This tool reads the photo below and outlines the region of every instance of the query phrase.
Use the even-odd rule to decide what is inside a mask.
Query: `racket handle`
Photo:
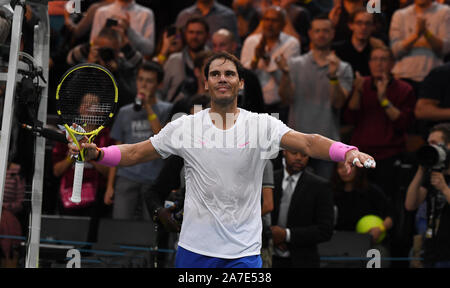
[[[75,164],[75,169],[73,186],[72,195],[70,199],[73,203],[80,203],[81,201],[81,191],[83,178],[84,162],[80,161],[76,161]]]

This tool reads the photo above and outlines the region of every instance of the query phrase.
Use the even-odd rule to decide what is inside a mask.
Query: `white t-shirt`
[[[150,139],[157,152],[165,159],[173,153],[185,159],[186,193],[184,207],[184,216],[178,245],[190,251],[207,256],[231,259],[260,254],[261,244],[261,194],[263,171],[268,159],[275,157],[280,149],[279,145],[283,135],[292,130],[279,120],[267,114],[258,114],[241,109],[235,124],[227,130],[218,129],[212,122],[209,108],[192,115],[183,116],[169,123],[157,134]]]

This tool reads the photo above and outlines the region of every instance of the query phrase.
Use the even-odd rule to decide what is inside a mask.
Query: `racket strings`
[[[69,124],[74,123],[81,126],[88,132],[94,130],[100,126],[105,124],[110,118],[115,106],[115,86],[110,76],[104,71],[96,67],[84,66],[84,67],[74,70],[67,75],[61,84],[59,92],[60,101],[59,106],[61,112],[61,116],[64,122]]]

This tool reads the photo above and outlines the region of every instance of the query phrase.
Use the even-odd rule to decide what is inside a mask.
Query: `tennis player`
[[[185,115],[167,124],[158,134],[143,142],[98,148],[95,144],[81,144],[87,148],[86,159],[93,159],[104,165],[111,166],[128,166],[160,158],[166,158],[173,154],[183,157],[185,162],[186,192],[184,207],[184,217],[181,230],[175,264],[179,268],[257,268],[263,266],[260,256],[261,242],[261,186],[265,162],[276,155],[280,149],[299,151],[311,157],[339,162],[343,160],[349,173],[352,165],[369,168],[375,168],[375,162],[371,156],[361,152],[355,147],[336,142],[316,134],[304,134],[293,130],[271,115],[253,113],[237,107],[238,90],[243,89],[242,66],[237,58],[227,53],[215,53],[205,65],[205,87],[211,97],[211,108],[206,109],[192,115]],[[78,149],[69,144],[72,154],[76,154]]]

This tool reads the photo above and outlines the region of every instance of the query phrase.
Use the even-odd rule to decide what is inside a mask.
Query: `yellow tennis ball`
[[[378,216],[374,215],[366,215],[361,218],[357,223],[356,228],[356,232],[359,233],[364,234],[369,232],[372,228],[376,227],[380,227],[383,231],[376,243],[381,243],[384,239],[386,236],[386,232],[383,225],[383,219]]]

